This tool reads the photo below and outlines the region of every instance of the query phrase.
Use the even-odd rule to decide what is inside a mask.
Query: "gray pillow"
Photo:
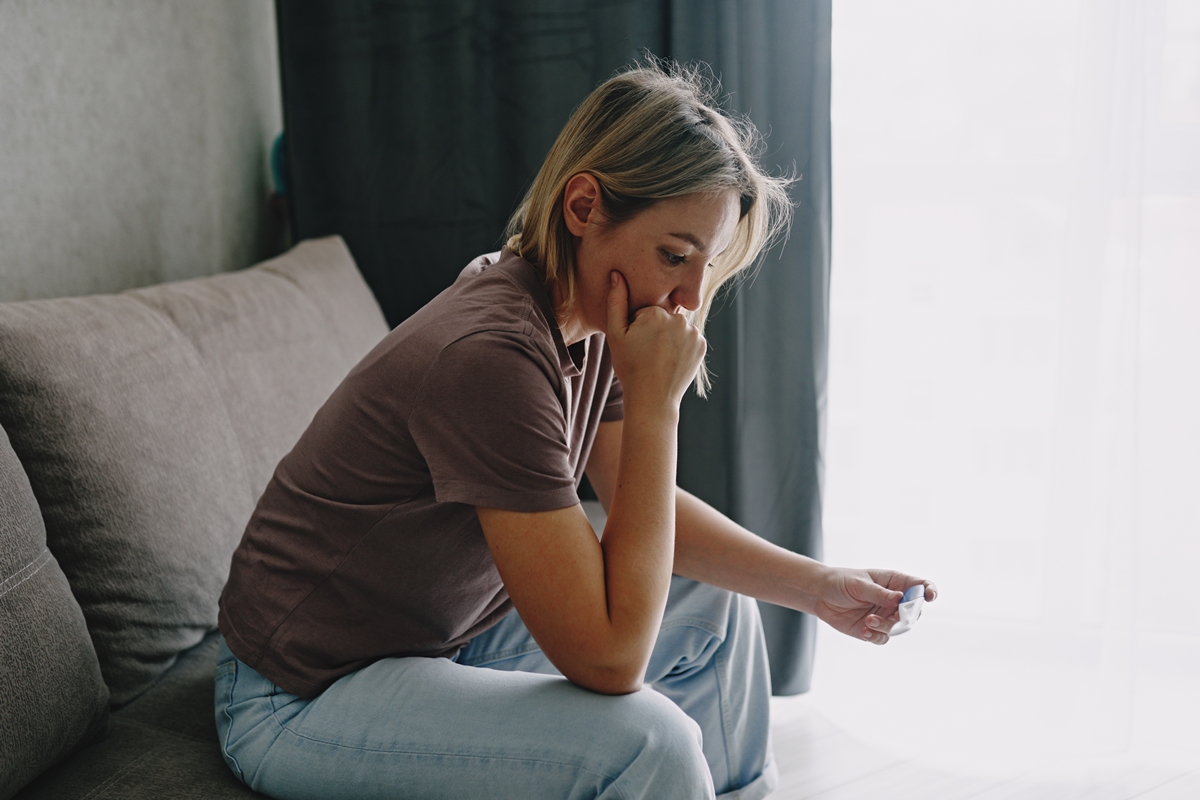
[[[246,468],[251,496],[257,501],[282,457],[291,449],[318,409],[349,371],[388,331],[381,312],[340,237],[304,242],[285,255],[248,270],[197,280],[165,284],[127,293],[166,316],[193,346],[223,401]]]
[[[113,703],[120,706],[137,695],[174,661],[177,652],[193,645],[216,623],[216,599],[227,576],[229,557],[253,506],[245,470],[223,402],[190,343],[162,315],[129,296],[95,297],[0,304],[0,422],[8,431],[42,509],[50,550],[55,554],[84,613]]]
[[[44,525],[30,485],[4,431],[0,428],[0,688],[0,800],[7,799],[38,774],[102,732],[107,715],[109,697],[81,611],[54,556],[47,550]]]
[[[287,452],[340,379],[387,331],[379,308],[339,239],[303,243],[283,257],[245,271],[105,296],[0,304],[0,425],[6,426],[42,509],[48,540],[82,608],[114,706],[122,706],[146,689],[174,660],[177,652],[196,644],[216,623],[217,599],[227,577],[231,554],[277,461]]]

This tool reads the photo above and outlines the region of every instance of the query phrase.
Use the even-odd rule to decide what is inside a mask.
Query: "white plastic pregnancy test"
[[[909,631],[920,616],[925,600],[925,585],[916,585],[909,588],[904,592],[899,608],[899,621],[890,629],[889,636],[895,636]]]

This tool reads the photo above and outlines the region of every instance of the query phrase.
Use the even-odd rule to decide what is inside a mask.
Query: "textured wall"
[[[269,186],[267,150],[281,123],[273,0],[90,0],[0,0],[0,301],[102,292],[244,267],[277,249],[265,202]]]

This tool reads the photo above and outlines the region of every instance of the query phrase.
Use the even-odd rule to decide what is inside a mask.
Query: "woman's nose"
[[[679,281],[670,295],[670,300],[673,305],[689,311],[696,311],[701,305],[701,294],[704,276],[704,269],[702,265],[689,269],[678,271]]]

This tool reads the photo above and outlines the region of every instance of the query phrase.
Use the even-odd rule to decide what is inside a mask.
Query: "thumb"
[[[608,303],[607,309],[608,315],[607,323],[609,331],[625,331],[629,324],[628,303],[628,289],[623,277],[617,270],[610,272],[610,288],[607,299]]]
[[[903,596],[902,592],[891,590],[871,580],[864,580],[862,586],[862,599],[875,605],[882,606],[887,606],[898,605]]]

